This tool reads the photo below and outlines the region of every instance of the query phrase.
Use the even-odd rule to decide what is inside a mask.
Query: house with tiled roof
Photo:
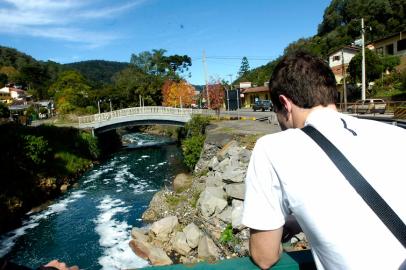
[[[343,77],[346,76],[348,67],[351,60],[361,49],[359,47],[355,46],[345,46],[341,48],[337,50],[336,50],[329,54],[329,60],[328,58],[329,65],[333,72],[337,83],[341,85]]]
[[[258,86],[246,88],[242,90],[241,89],[242,97],[242,107],[245,108],[251,108],[253,103],[258,100],[269,100],[270,98],[268,83],[265,83],[264,86]]]

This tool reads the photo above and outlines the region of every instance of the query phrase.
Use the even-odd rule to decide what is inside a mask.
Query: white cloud
[[[136,0],[119,4],[114,6],[108,5],[103,6],[100,0],[0,0],[0,20],[3,24],[0,28],[0,33],[4,33],[18,35],[25,35],[55,39],[84,45],[91,48],[105,45],[119,38],[118,34],[100,30],[88,29],[86,20],[92,21],[92,25],[97,25],[98,21],[103,22],[107,19],[112,19],[114,15],[126,12],[145,2],[145,0]]]

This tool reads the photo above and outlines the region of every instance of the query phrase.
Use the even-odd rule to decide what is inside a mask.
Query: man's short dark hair
[[[282,105],[279,99],[279,95],[283,95],[291,99],[294,104],[302,108],[311,108],[320,105],[326,106],[330,104],[334,104],[337,96],[336,81],[333,73],[327,64],[323,60],[303,51],[298,51],[294,53],[286,56],[281,59],[281,60],[276,66],[272,74],[269,84],[271,99],[277,110],[282,110]]]

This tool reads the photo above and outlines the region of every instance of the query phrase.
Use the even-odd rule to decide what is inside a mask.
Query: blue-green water
[[[147,262],[137,257],[129,248],[130,232],[132,226],[144,226],[140,216],[147,207],[154,193],[165,185],[170,186],[172,178],[178,173],[184,169],[180,149],[175,145],[161,145],[165,138],[144,134],[135,133],[126,135],[126,141],[133,142],[133,146],[144,144],[158,143],[159,147],[122,151],[116,154],[108,160],[90,170],[78,180],[79,186],[72,189],[42,212],[29,215],[21,228],[0,237],[0,257],[6,254],[12,261],[32,267],[36,267],[56,258],[69,264],[76,264],[82,269],[125,269],[146,266]]]

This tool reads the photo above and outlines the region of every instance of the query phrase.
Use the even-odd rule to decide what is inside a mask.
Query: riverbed
[[[69,265],[76,264],[82,269],[118,269],[139,268],[147,265],[146,261],[136,256],[128,246],[132,226],[141,227],[145,225],[140,217],[147,207],[154,193],[165,186],[171,186],[172,180],[176,174],[185,170],[182,160],[181,149],[167,138],[143,133],[126,134],[125,141],[129,142],[129,147],[134,149],[124,149],[90,170],[78,179],[78,186],[70,190],[46,209],[37,213],[28,213],[23,226],[0,237],[0,257],[6,255],[11,261],[35,268],[53,259],[58,259],[65,262]]]

